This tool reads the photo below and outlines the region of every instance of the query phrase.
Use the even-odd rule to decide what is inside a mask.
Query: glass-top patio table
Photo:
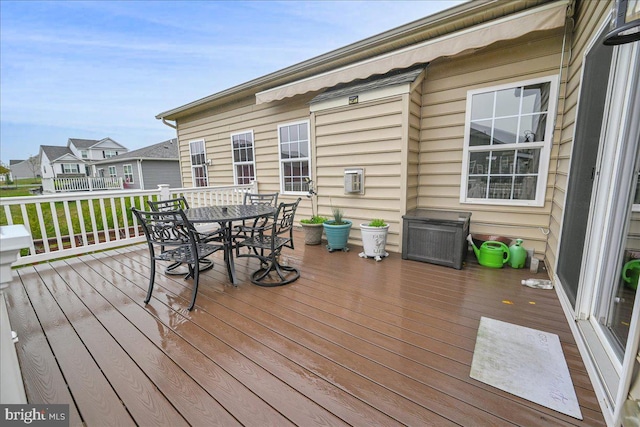
[[[193,223],[218,223],[223,231],[224,257],[230,282],[234,285],[237,285],[237,281],[233,258],[233,222],[238,221],[247,220],[274,214],[275,210],[274,206],[264,205],[223,205],[215,206],[201,207],[186,209],[185,213],[188,219]]]

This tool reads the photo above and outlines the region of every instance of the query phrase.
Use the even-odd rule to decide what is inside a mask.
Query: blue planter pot
[[[327,249],[331,252],[336,250],[349,251],[347,244],[352,223],[351,221],[343,220],[344,224],[336,225],[333,220],[331,220],[324,223],[323,224],[324,229],[328,244],[327,245]]]

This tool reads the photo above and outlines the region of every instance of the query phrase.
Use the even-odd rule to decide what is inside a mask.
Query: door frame
[[[606,243],[614,236],[621,237],[627,228],[628,201],[622,202],[618,196],[620,188],[629,185],[629,180],[637,177],[638,164],[636,146],[631,147],[626,141],[638,140],[640,134],[640,91],[640,79],[634,71],[640,68],[640,43],[617,46],[614,52],[603,121],[602,134],[588,224],[585,239],[585,248],[607,248]],[[603,255],[600,250],[585,250],[583,257],[575,308],[560,286],[556,288],[562,305],[573,332],[608,424],[619,425],[623,405],[628,396],[640,339],[640,295],[636,294],[627,343],[622,360],[603,334],[592,322],[592,315],[600,290],[599,283],[614,272],[619,262],[620,247]],[[620,211],[622,205],[625,213],[624,222],[614,215]],[[585,57],[598,38],[596,35],[584,53]],[[634,174],[628,174],[631,162]],[[553,278],[561,283],[556,273]],[[606,168],[611,174],[602,174]]]

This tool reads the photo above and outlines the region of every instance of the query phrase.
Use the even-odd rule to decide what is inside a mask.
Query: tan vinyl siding
[[[403,169],[406,163],[404,159],[407,136],[406,116],[408,97],[402,95],[350,106],[331,109],[314,113],[318,197],[318,212],[324,216],[331,216],[331,206],[342,208],[346,219],[352,220],[354,224],[350,236],[356,244],[360,244],[359,224],[375,218],[382,218],[390,224],[387,246],[388,251],[399,252],[399,233],[401,226],[401,212],[405,205],[402,198],[405,173]],[[344,194],[344,169],[355,168],[364,168],[365,195]]]
[[[564,103],[559,105],[559,118],[556,126],[560,128],[560,136],[555,186],[552,201],[549,230],[550,230],[547,247],[545,253],[548,267],[553,275],[555,268],[563,215],[564,203],[566,192],[578,104],[583,61],[586,50],[593,37],[596,37],[611,8],[611,3],[604,1],[595,2],[587,1],[581,1],[575,13],[574,20],[579,23],[572,33],[570,62],[563,78],[567,78],[566,93],[564,99]]]
[[[407,173],[406,188],[406,208],[403,213],[418,207],[418,203],[420,160],[420,128],[421,118],[422,92],[422,84],[420,84],[410,93],[409,112],[409,129],[407,151],[406,156],[406,169]]]
[[[233,185],[233,173],[230,134],[247,130],[254,130],[254,153],[256,173],[260,192],[280,192],[280,174],[278,152],[278,125],[309,119],[308,102],[315,94],[308,94],[283,102],[255,105],[255,98],[251,98],[223,109],[203,112],[179,121],[178,134],[180,145],[181,168],[184,187],[193,185],[191,176],[188,141],[204,139],[207,158],[213,163],[208,167],[209,185]],[[311,215],[311,204],[304,196],[296,217],[301,218]],[[294,200],[297,196],[281,195],[282,202]]]
[[[471,232],[497,234],[524,239],[524,246],[542,254],[546,245],[546,235],[551,207],[557,150],[554,145],[560,134],[555,131],[544,207],[518,207],[460,203],[461,176],[466,102],[466,97],[469,90],[559,74],[564,29],[530,34],[514,41],[498,43],[471,54],[437,60],[430,64],[423,85],[422,117],[420,155],[420,178],[418,203],[420,208],[465,211],[471,212]],[[560,94],[564,93],[561,85]]]

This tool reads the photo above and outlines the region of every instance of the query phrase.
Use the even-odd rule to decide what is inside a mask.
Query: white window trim
[[[209,179],[208,166],[209,164],[206,153],[206,143],[203,137],[202,139],[191,140],[188,142],[189,150],[189,157],[191,173],[192,181],[192,186],[196,188],[196,182],[197,178],[194,173],[195,168],[203,168],[205,172],[205,187],[209,185]],[[195,165],[191,162],[193,161],[192,144],[201,142],[203,146],[203,150],[204,160],[202,164],[198,165]]]
[[[124,164],[123,167],[123,178],[125,183],[133,184],[134,182],[134,176],[133,171],[132,164]],[[127,166],[130,170],[130,173],[127,173],[127,169],[126,171]],[[129,181],[127,181],[127,177],[128,175],[131,177]]]
[[[302,191],[298,192],[294,191],[285,191],[285,187],[283,177],[283,163],[288,162],[282,159],[281,147],[280,132],[281,128],[302,124],[306,124],[308,138],[307,142],[308,146],[307,147],[309,156],[305,158],[297,158],[296,161],[304,160],[308,161],[309,173],[311,176],[311,167],[312,163],[311,154],[311,137],[310,120],[300,120],[300,121],[285,123],[278,125],[277,129],[278,147],[279,176],[280,184],[280,191],[282,194],[301,195],[305,195],[309,193],[306,191]]]
[[[80,168],[79,164],[71,163],[62,163],[61,165],[63,174],[68,174],[73,173],[80,174]],[[69,171],[65,171],[65,166],[69,166]]]
[[[117,177],[117,171],[116,166],[108,166],[108,173],[110,178],[113,178]],[[113,170],[113,174],[112,172]]]
[[[236,168],[237,165],[252,165],[254,173],[254,180],[257,180],[257,175],[255,159],[255,142],[254,133],[252,129],[250,129],[230,134],[231,152],[233,173],[233,177],[235,185],[239,185],[238,182],[238,178]],[[235,162],[234,157],[234,152],[233,137],[238,135],[242,135],[244,134],[251,134],[252,153],[253,153],[251,161],[245,161]]]
[[[544,206],[545,201],[551,151],[553,143],[558,98],[558,75],[549,76],[476,89],[467,92],[462,165],[460,192],[460,203],[469,204],[515,206]],[[470,150],[469,143],[472,96],[477,94],[502,90],[521,86],[525,86],[545,82],[550,82],[549,104],[547,112],[547,119],[545,133],[547,140],[535,143],[527,143],[526,147],[535,148],[541,148],[536,195],[535,200],[486,199],[471,198],[467,197],[468,183],[468,173],[469,151],[477,151],[496,150],[497,146],[477,146]],[[511,150],[524,147],[522,143],[500,145],[499,150]]]

